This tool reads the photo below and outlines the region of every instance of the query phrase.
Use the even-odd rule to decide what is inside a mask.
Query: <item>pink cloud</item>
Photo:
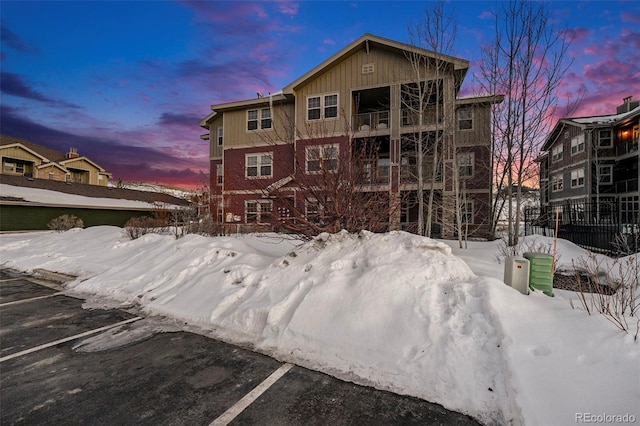
[[[621,13],[621,19],[623,22],[640,23],[640,14],[636,14],[626,11]]]
[[[276,2],[281,13],[287,15],[293,16],[297,15],[299,7],[299,3],[294,1],[284,0],[277,0]]]

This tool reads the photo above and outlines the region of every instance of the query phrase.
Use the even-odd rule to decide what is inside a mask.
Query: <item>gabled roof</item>
[[[65,159],[65,154],[61,152],[54,150],[27,140],[5,135],[0,135],[0,146],[21,145],[33,154],[34,154],[46,161],[51,161],[53,162]]]
[[[85,161],[97,168],[100,172],[106,172],[106,170],[97,164],[86,157],[85,156],[81,156],[81,157],[68,158],[59,162],[61,165],[66,166],[65,162],[66,163],[74,161]]]
[[[607,128],[615,126],[625,121],[631,120],[637,116],[640,116],[640,107],[636,107],[635,109],[621,114],[595,116],[568,118],[563,118],[558,121],[547,138],[542,148],[543,151],[548,150],[555,141],[559,134],[561,134],[566,126],[576,126],[582,129],[603,127]]]
[[[372,46],[380,47],[386,49],[401,52],[414,52],[429,57],[435,58],[449,62],[453,64],[455,72],[460,73],[458,81],[462,81],[466,72],[469,67],[469,62],[465,60],[442,54],[377,36],[370,34],[365,34],[323,62],[288,85],[283,90],[284,93],[292,93],[300,86],[340,61],[362,49],[368,50]]]
[[[469,61],[420,48],[370,34],[365,34],[288,85],[280,91],[269,95],[259,96],[254,99],[211,105],[212,112],[200,121],[199,125],[204,128],[212,121],[219,112],[246,108],[252,106],[267,106],[271,102],[286,102],[293,101],[293,93],[300,86],[349,56],[363,49],[368,50],[373,46],[401,53],[408,52],[415,52],[422,55],[451,63],[455,73],[459,76],[456,80],[460,85],[469,67]]]

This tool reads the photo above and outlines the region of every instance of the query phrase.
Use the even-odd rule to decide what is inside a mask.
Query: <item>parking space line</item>
[[[4,307],[17,304],[25,303],[33,301],[47,298],[59,295],[59,293],[55,293],[53,294],[25,299],[18,300],[10,302],[8,302],[0,304],[0,307]]]
[[[285,363],[256,387],[211,423],[210,426],[226,426],[245,409],[259,397],[293,367],[293,364]]]
[[[48,343],[29,349],[18,352],[14,354],[8,355],[0,358],[0,363],[9,360],[25,355],[44,349],[63,343],[87,336],[94,334],[119,326],[123,325],[142,319],[142,317],[136,317],[106,326],[95,329],[72,336],[58,340]]]

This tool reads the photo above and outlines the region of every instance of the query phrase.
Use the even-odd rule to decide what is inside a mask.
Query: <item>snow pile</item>
[[[29,272],[37,267],[79,276],[68,286],[71,291],[95,294],[125,305],[137,305],[150,314],[163,315],[205,329],[226,340],[252,347],[267,354],[348,380],[422,398],[471,415],[485,424],[575,424],[576,413],[632,414],[640,418],[637,407],[640,396],[640,345],[600,316],[589,316],[567,303],[568,292],[555,291],[559,297],[550,298],[537,292],[527,297],[502,283],[503,266],[497,263],[497,243],[470,243],[470,250],[452,249],[448,244],[402,232],[321,235],[305,244],[274,235],[207,238],[192,234],[176,241],[172,237],[149,234],[131,242],[119,227],[97,227],[60,233],[50,232],[0,236],[0,264]],[[566,242],[562,258],[566,263],[583,252]],[[98,337],[83,350],[101,346]],[[137,339],[149,331],[139,330]]]

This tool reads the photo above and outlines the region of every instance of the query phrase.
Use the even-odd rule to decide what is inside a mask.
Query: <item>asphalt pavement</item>
[[[198,334],[181,330],[173,325],[163,327],[156,318],[143,318],[138,312],[115,309],[85,309],[83,300],[63,294],[59,285],[5,269],[0,272],[0,424],[5,425],[270,425],[478,425],[471,418],[417,398],[403,396],[347,382]]]

